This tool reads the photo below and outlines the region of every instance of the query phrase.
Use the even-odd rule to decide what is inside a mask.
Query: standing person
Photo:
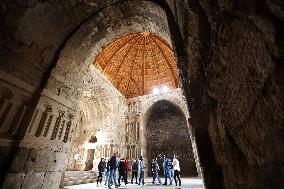
[[[126,181],[125,181],[127,185],[129,183],[127,179],[128,179],[128,177],[129,167],[127,158],[125,158],[125,161],[124,161],[126,169],[125,176]]]
[[[118,186],[122,185],[120,184],[121,178],[122,178],[126,186],[127,182],[126,177],[126,171],[125,160],[123,159],[121,159],[118,166],[119,175],[118,182]]]
[[[116,188],[118,187],[118,185],[116,181],[116,175],[117,159],[116,161],[117,157],[117,153],[113,153],[115,154],[110,158],[109,162],[110,160],[110,173],[108,181],[108,188],[110,189],[111,182],[114,183]]]
[[[172,185],[172,181],[170,177],[169,163],[169,159],[164,155],[165,156],[161,156],[161,153],[159,156],[160,158],[163,162],[163,167],[164,171],[165,181],[163,185],[167,185],[167,179],[171,180],[170,181],[170,185]]]
[[[153,185],[155,181],[155,171],[154,167],[155,169],[154,160],[156,159],[153,158],[151,164],[151,168],[153,180],[152,183]]]
[[[105,170],[105,162],[104,158],[101,158],[101,159],[98,165],[99,174],[97,178],[97,187],[100,181],[100,185],[101,184],[103,176],[103,174]]]
[[[173,163],[169,158],[169,170],[171,182],[173,182],[174,178],[174,172]]]
[[[177,179],[175,178],[178,178],[179,183],[179,187],[181,186],[180,171],[180,169],[179,160],[178,160],[176,155],[174,155],[173,162],[174,174],[174,178],[176,186],[177,186]]]
[[[153,178],[153,182],[152,182],[154,185],[156,178],[159,182],[161,186],[161,183],[162,185],[161,180],[159,176],[159,169],[160,171],[159,166],[157,160],[157,158],[154,158],[152,162],[152,166]]]
[[[133,184],[133,180],[135,176],[136,181],[135,184],[139,184],[137,183],[138,169],[138,160],[134,159],[134,160],[131,166],[132,171],[132,175],[131,184]]]
[[[145,184],[144,179],[145,165],[145,163],[141,155],[140,158],[140,162],[139,163],[140,171],[139,182],[138,184],[139,186],[142,180],[142,185],[144,185]]]
[[[104,173],[105,179],[105,184],[103,185],[107,186],[108,181],[110,173],[110,162],[108,158],[107,161],[105,163],[105,175]]]

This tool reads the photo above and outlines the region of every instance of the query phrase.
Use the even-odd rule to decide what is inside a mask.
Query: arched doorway
[[[147,135],[147,158],[150,162],[152,158],[156,157],[160,154],[164,154],[168,157],[172,159],[173,155],[177,155],[179,159],[181,168],[181,175],[186,176],[197,177],[197,174],[194,156],[193,152],[188,128],[186,119],[181,109],[174,104],[166,100],[160,100],[153,105],[149,113],[146,129]]]

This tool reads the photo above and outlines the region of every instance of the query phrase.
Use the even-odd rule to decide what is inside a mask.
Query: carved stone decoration
[[[43,105],[45,106],[45,109],[40,119],[40,121],[38,125],[37,129],[35,133],[35,136],[38,137],[42,135],[42,132],[44,128],[46,125],[46,123],[48,120],[49,113],[52,112],[52,108],[51,105],[47,104]]]

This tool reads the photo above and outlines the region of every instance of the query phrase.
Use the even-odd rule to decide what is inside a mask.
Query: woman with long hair
[[[99,183],[99,181],[101,185],[102,181],[103,175],[105,168],[105,159],[103,158],[102,157],[98,165],[99,174],[97,178],[97,187]]]

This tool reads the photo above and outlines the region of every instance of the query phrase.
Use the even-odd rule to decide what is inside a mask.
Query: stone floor
[[[144,186],[140,186],[135,184],[129,184],[125,186],[123,183],[119,188],[122,189],[142,188],[145,189],[173,189],[177,187],[173,186],[166,186],[154,185],[150,182],[152,181],[151,178],[147,178]],[[181,188],[184,189],[204,189],[203,181],[202,179],[192,178],[182,178],[182,183]],[[90,184],[86,184],[69,186],[64,187],[64,189],[92,189],[96,188],[101,189],[108,188],[105,186],[96,186],[96,183],[88,183]],[[114,188],[114,186],[111,187]]]

